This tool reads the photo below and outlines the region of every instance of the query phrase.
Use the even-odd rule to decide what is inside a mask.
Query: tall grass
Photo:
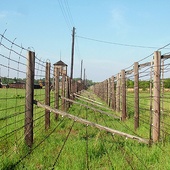
[[[169,159],[170,147],[168,133],[164,142],[155,144],[150,147],[132,140],[112,134],[104,132],[86,125],[81,124],[60,116],[56,122],[53,113],[51,113],[51,124],[50,128],[47,132],[44,127],[44,110],[34,105],[34,119],[39,118],[34,123],[34,143],[32,149],[28,148],[25,144],[24,139],[24,127],[19,130],[13,132],[11,136],[7,135],[6,134],[24,125],[24,113],[4,120],[0,120],[0,135],[2,136],[6,135],[6,137],[0,138],[0,169],[29,169],[33,170],[40,169],[72,170],[97,169],[110,170],[114,169],[118,170],[139,169],[170,169]],[[133,106],[133,94],[130,92],[127,103],[132,104],[127,107],[128,113],[128,118],[126,122],[121,122],[110,117],[83,107],[73,104],[68,111],[69,113],[97,123],[106,126],[131,134],[136,134],[145,138],[149,138],[149,127],[146,123],[140,122],[140,128],[134,133]],[[6,117],[9,115],[16,114],[20,112],[24,112],[25,94],[24,90],[5,89],[1,89],[1,98],[13,98],[6,100],[2,100],[0,107],[1,109],[0,114],[0,118]],[[142,92],[140,103],[141,107],[145,108],[149,105],[149,101],[145,98],[148,94]],[[44,89],[35,91],[35,98],[39,100],[43,101]],[[142,116],[149,122],[149,112],[142,110],[141,111]],[[168,124],[169,120],[169,116],[164,116],[164,121]],[[101,110],[114,114],[119,114],[117,113],[113,113],[105,109]],[[164,107],[168,110],[170,105],[166,104]],[[101,100],[93,96],[96,100],[101,102]],[[13,109],[3,110],[3,108],[11,108]],[[81,101],[81,103],[91,105],[82,101]],[[18,108],[14,108],[17,104]]]

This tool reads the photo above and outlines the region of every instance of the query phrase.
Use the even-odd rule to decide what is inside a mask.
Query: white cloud
[[[124,8],[114,8],[111,12],[111,25],[113,28],[115,32],[116,30],[117,35],[122,36],[127,34],[129,27],[127,20],[126,13],[126,9]]]
[[[112,13],[112,18],[114,22],[116,22],[121,23],[124,19],[123,12],[119,9],[113,9],[111,13]]]
[[[11,17],[16,16],[22,16],[23,14],[17,11],[1,11],[0,14],[0,19],[3,19],[8,17],[9,16],[13,16]]]
[[[0,13],[0,19],[3,19],[7,17],[8,13],[4,11],[3,11],[1,12]]]

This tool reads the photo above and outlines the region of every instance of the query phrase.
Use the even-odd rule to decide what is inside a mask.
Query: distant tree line
[[[25,78],[21,79],[23,78],[18,78],[14,77],[14,78],[1,77],[0,80],[1,83],[4,84],[19,83],[25,83],[26,81],[26,79]],[[139,88],[143,89],[144,90],[149,88],[150,86],[150,81],[143,80],[139,80]],[[164,88],[170,88],[170,78],[165,78],[163,82],[164,82]],[[42,84],[44,87],[45,83],[44,85],[45,81],[45,78],[41,79],[36,79],[34,80],[34,84]],[[91,80],[87,80],[89,79],[85,80],[87,88],[88,87],[89,87],[96,84],[96,82],[94,82]],[[127,87],[130,88],[134,88],[134,81],[132,80],[127,80]],[[77,81],[81,79],[79,78],[75,78],[76,79],[73,79]],[[53,78],[51,78],[51,82],[53,82]]]
[[[144,90],[150,88],[150,81],[140,80],[139,83],[139,88],[143,89]],[[163,84],[164,82],[164,88],[170,88],[170,78],[166,78],[168,79],[164,79]],[[134,88],[134,81],[132,80],[128,80],[127,83],[127,87],[130,88]]]
[[[4,84],[19,83],[25,83],[26,82],[26,78],[21,79],[23,78],[15,78],[17,77],[12,78],[2,77],[1,76],[0,81],[3,85]],[[40,83],[44,84],[45,80],[45,78],[41,79],[36,79],[34,80],[34,84],[40,84]]]

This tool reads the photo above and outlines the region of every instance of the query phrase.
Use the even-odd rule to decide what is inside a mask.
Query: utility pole
[[[72,81],[73,77],[73,71],[74,57],[74,46],[75,32],[75,27],[73,27],[72,34],[72,45],[71,58],[71,71],[70,78]]]
[[[83,64],[83,60],[81,60],[81,73],[80,78],[82,82],[82,74]]]

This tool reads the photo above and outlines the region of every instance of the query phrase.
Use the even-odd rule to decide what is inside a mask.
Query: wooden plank
[[[117,130],[112,129],[108,127],[103,126],[87,120],[85,119],[83,119],[73,115],[67,113],[59,110],[58,109],[54,109],[49,106],[43,104],[37,101],[34,101],[37,106],[40,107],[50,110],[50,111],[58,114],[64,117],[66,117],[73,120],[77,122],[79,122],[88,126],[88,125],[92,127],[94,127],[98,129],[103,130],[107,132],[109,132],[114,135],[115,134],[122,136],[126,138],[129,138],[142,143],[149,144],[149,140],[136,136],[131,135]]]
[[[62,95],[61,97],[62,99],[66,99],[65,100],[70,102],[73,103],[83,106],[92,110],[96,111],[100,113],[105,114],[108,116],[113,117],[115,119],[119,119],[121,118],[115,115],[111,114],[110,114],[106,112],[100,110],[89,106],[75,101],[64,97]]]
[[[77,94],[78,93],[74,93],[74,95],[80,98],[81,98],[85,99],[94,103],[96,103],[100,105],[102,105],[102,103],[96,101],[85,97]]]
[[[107,110],[114,111],[113,109],[106,107],[105,107],[101,105],[96,104],[92,102],[90,102],[86,100],[76,97],[74,98],[78,98],[76,99],[86,102],[97,107],[99,107]]]

